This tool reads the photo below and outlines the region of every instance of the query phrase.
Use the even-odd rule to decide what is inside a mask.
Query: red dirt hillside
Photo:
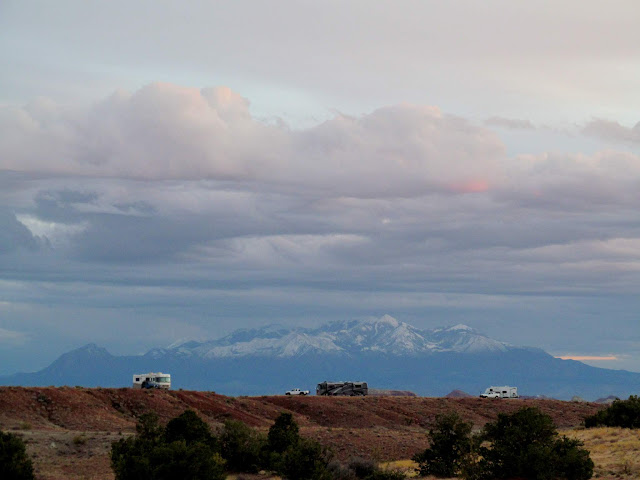
[[[591,403],[566,402],[554,400],[499,400],[472,398],[438,398],[382,396],[358,397],[273,396],[253,397],[228,397],[209,392],[60,387],[60,388],[0,387],[0,429],[17,431],[27,440],[30,452],[36,453],[35,464],[41,478],[112,478],[108,460],[109,445],[118,435],[134,433],[137,416],[153,410],[164,423],[187,409],[194,409],[215,430],[228,418],[240,420],[265,432],[282,411],[292,412],[301,429],[301,435],[315,438],[333,448],[339,458],[346,459],[351,456],[369,457],[381,461],[407,458],[427,446],[426,433],[439,414],[454,410],[477,428],[495,419],[500,412],[510,413],[524,406],[535,406],[551,416],[559,428],[579,426],[585,417],[604,407]],[[85,467],[93,473],[89,477],[79,476]],[[63,449],[53,456],[52,445],[58,445]],[[88,438],[86,444],[77,438]],[[69,454],[73,460],[66,465]]]

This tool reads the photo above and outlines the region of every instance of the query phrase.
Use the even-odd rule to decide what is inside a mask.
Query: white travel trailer
[[[517,387],[503,386],[491,386],[486,389],[484,393],[480,394],[480,398],[519,398]]]
[[[170,374],[166,374],[161,372],[151,372],[143,374],[133,374],[133,388],[153,388],[170,389],[171,385],[171,378]]]

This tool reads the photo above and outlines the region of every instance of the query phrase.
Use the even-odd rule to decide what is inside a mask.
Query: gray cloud
[[[25,225],[18,221],[14,214],[0,208],[0,255],[6,254],[19,249],[36,250],[41,244],[38,239],[33,235]]]
[[[623,126],[618,122],[601,119],[595,119],[588,123],[582,130],[584,134],[594,136],[611,141],[632,144],[640,144],[640,121],[633,127],[629,128]]]
[[[23,204],[25,222],[35,234],[48,238],[78,261],[163,263],[167,260],[209,262],[234,268],[273,269],[285,272],[303,265],[312,269],[351,267],[364,268],[391,259],[401,265],[420,265],[424,254],[454,268],[459,262],[450,256],[466,251],[486,261],[493,249],[523,249],[634,237],[639,232],[631,225],[603,232],[602,221],[611,217],[611,208],[633,209],[640,180],[639,158],[632,153],[609,151],[592,155],[552,153],[507,157],[497,134],[461,118],[441,113],[437,108],[406,105],[382,108],[361,117],[340,115],[315,127],[294,131],[282,124],[267,124],[254,119],[248,111],[248,101],[228,88],[191,89],[168,84],[152,84],[132,94],[118,92],[87,110],[68,111],[44,100],[21,109],[5,109],[3,120],[14,128],[0,143],[3,168],[27,175],[33,194],[31,206]],[[56,179],[57,186],[32,176]],[[41,153],[58,143],[48,156]],[[68,152],[64,157],[56,156],[55,151]]]
[[[576,344],[542,335],[562,315],[567,335],[577,323],[586,330],[580,348],[599,340],[601,319],[587,310],[620,304],[612,325],[629,335],[640,282],[640,218],[637,213],[640,161],[634,153],[609,150],[592,154],[557,152],[508,156],[497,133],[462,117],[445,114],[437,108],[405,104],[381,108],[360,116],[339,115],[314,127],[293,130],[282,123],[258,121],[248,110],[248,101],[228,88],[196,89],[154,83],[133,93],[119,92],[88,108],[68,109],[44,100],[25,107],[3,107],[1,118],[11,135],[0,133],[0,204],[4,204],[0,294],[12,301],[0,307],[8,312],[1,328],[21,333],[20,321],[29,318],[29,339],[38,324],[51,331],[56,322],[86,316],[112,323],[130,334],[129,348],[151,346],[150,337],[135,334],[140,323],[151,327],[158,318],[155,344],[182,331],[212,336],[237,326],[275,321],[308,322],[388,311],[424,327],[463,320],[513,343],[548,345],[558,351]],[[94,335],[117,344],[109,329],[91,321],[84,334],[88,340]]]
[[[536,127],[528,120],[507,118],[495,116],[488,119],[483,122],[487,125],[506,128],[510,129],[523,130],[534,130]]]

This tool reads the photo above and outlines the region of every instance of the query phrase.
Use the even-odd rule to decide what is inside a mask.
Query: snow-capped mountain
[[[351,356],[366,353],[375,353],[399,356],[414,356],[442,352],[473,353],[506,351],[508,347],[505,343],[494,340],[465,325],[460,325],[432,330],[421,330],[387,315],[377,319],[358,320],[333,322],[315,329],[303,328],[288,328],[276,325],[255,329],[238,330],[220,339],[203,342],[192,341],[175,344],[165,349],[156,349],[147,354],[156,357],[171,355],[208,359],[256,356],[263,357],[294,357],[308,354],[341,355]]]
[[[311,390],[321,381],[347,379],[367,381],[370,388],[412,391],[420,395],[441,396],[456,389],[479,393],[490,385],[515,385],[522,395],[542,395],[570,400],[574,395],[592,399],[613,395],[623,398],[640,391],[640,373],[594,368],[576,361],[558,359],[537,348],[512,346],[490,338],[465,325],[423,331],[386,315],[377,319],[336,322],[312,329],[271,326],[248,330],[239,330],[214,341],[179,341],[163,349],[154,349],[143,355],[113,356],[103,348],[91,344],[64,354],[47,367],[37,372],[23,373],[0,377],[0,385],[42,385],[131,386],[132,373],[159,371],[171,374],[173,387],[212,391],[235,395],[260,395],[281,393],[295,386]]]

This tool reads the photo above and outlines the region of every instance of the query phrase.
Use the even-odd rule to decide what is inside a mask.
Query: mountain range
[[[490,385],[516,385],[521,395],[569,399],[576,395],[589,400],[609,395],[624,397],[640,391],[640,373],[591,367],[576,361],[558,359],[537,348],[513,346],[491,338],[464,324],[430,330],[422,330],[386,315],[378,319],[340,321],[313,328],[290,327],[271,325],[255,329],[241,329],[221,338],[208,341],[179,341],[165,348],[156,348],[138,356],[113,356],[104,348],[91,344],[64,354],[43,370],[0,377],[1,385],[74,385],[112,387],[130,386],[132,374],[159,371],[172,374],[172,388],[210,390],[231,395],[278,394],[294,386],[314,391],[316,383],[326,380],[366,380],[371,388],[409,390],[421,395],[442,396],[456,389],[478,394]]]
[[[331,323],[315,329],[301,328],[288,328],[277,325],[270,325],[262,328],[238,330],[220,339],[203,342],[188,341],[175,343],[165,349],[153,349],[147,354],[160,358],[167,356],[194,357],[203,359],[253,357],[266,357],[287,358],[314,355],[346,356],[351,357],[364,354],[378,354],[400,356],[417,356],[442,352],[472,353],[489,352],[504,352],[509,348],[507,344],[488,338],[468,326],[460,325],[432,330],[420,330],[385,314],[381,319],[357,320]]]

